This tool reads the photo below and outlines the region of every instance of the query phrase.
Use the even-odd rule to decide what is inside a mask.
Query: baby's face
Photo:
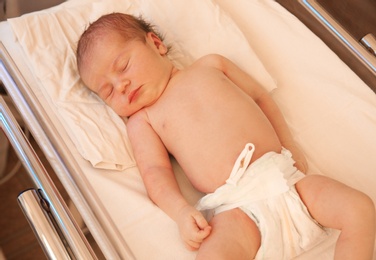
[[[172,64],[166,55],[167,49],[158,37],[151,33],[147,33],[145,42],[140,40],[135,40],[125,41],[118,33],[107,33],[109,34],[97,41],[91,49],[85,62],[80,71],[83,82],[94,92],[120,116],[130,116],[138,111],[155,103],[163,92],[169,81],[173,68]]]

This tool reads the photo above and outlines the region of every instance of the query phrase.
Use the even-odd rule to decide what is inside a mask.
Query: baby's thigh
[[[232,209],[215,215],[210,222],[212,229],[210,236],[203,242],[199,250],[198,259],[253,259],[257,252],[260,246],[260,241],[261,239],[259,230],[255,223],[240,209]]]
[[[318,175],[309,175],[296,184],[296,188],[302,200],[308,209],[313,218],[317,220],[321,225],[337,229],[341,229],[346,225],[351,225],[351,222],[357,219],[355,215],[364,214],[362,208],[368,209],[370,204],[370,199],[364,194],[342,183],[324,176]]]

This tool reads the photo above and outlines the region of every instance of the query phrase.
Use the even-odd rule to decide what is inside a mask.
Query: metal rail
[[[40,191],[43,197],[49,202],[51,212],[55,217],[56,222],[66,241],[67,252],[71,251],[72,255],[67,259],[97,259],[92,249],[78,226],[71,215],[69,214],[69,210],[39,159],[16,121],[7,105],[2,97],[0,97],[0,125],[17,154],[23,165],[28,172],[35,185]],[[61,254],[56,251],[57,256]],[[6,84],[2,78],[3,83]],[[53,244],[52,240],[50,243]]]
[[[369,71],[376,77],[376,57],[368,51],[357,41],[332,17],[330,15],[316,0],[298,0],[300,4],[301,4],[322,24],[340,41],[344,44],[357,59],[362,62]]]
[[[78,187],[79,184],[86,187],[86,181],[81,178],[82,170],[76,162],[72,154],[63,151],[68,151],[67,141],[62,140],[59,131],[54,125],[28,84],[17,67],[3,44],[0,41],[0,78],[23,120],[50,162],[53,169],[59,178],[77,208],[80,209],[80,213],[90,231],[106,259],[134,259],[132,252],[115,227],[106,214],[101,212],[96,197],[92,194]],[[72,218],[70,213],[64,202],[58,199],[59,195],[48,175],[45,171],[36,171],[29,167],[29,163],[24,163],[32,180],[34,181],[37,189],[41,189],[52,206],[51,211],[61,229],[67,238],[67,241],[75,255],[86,255],[81,250],[88,252],[95,258],[95,256],[92,251],[81,231]],[[98,219],[106,220],[106,232]],[[23,147],[13,144],[15,151]],[[98,210],[96,215],[91,207],[95,207]],[[24,155],[20,154],[21,162]],[[80,257],[80,259],[91,259],[84,257]]]
[[[2,97],[0,99],[0,125],[7,137],[10,143],[14,148],[20,160],[27,171],[36,188],[42,192],[44,199],[50,203],[50,210],[55,219],[57,224],[63,235],[67,246],[72,253],[73,259],[97,259],[97,258],[73,217],[70,213],[68,208],[48,174],[16,120]],[[12,98],[18,98],[15,102],[18,109],[22,109],[21,113],[26,120],[30,125],[30,121],[34,122],[33,128],[40,127],[40,124],[26,101],[22,99],[23,95],[19,91],[15,78],[19,80],[20,76],[14,75],[20,73],[14,69],[10,67],[8,63],[11,59],[4,46],[0,43],[0,79],[8,91],[12,93]],[[39,129],[38,132],[43,133],[43,129]]]
[[[71,252],[67,250],[66,246],[64,244],[64,238],[60,236],[61,231],[57,229],[54,218],[51,216],[49,208],[49,203],[42,198],[40,194],[34,189],[30,189],[21,193],[18,197],[18,202],[36,237],[44,252],[48,259],[75,259]]]

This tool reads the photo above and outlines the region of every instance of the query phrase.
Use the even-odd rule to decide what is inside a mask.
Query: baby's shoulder
[[[222,68],[223,64],[224,63],[226,59],[224,56],[217,54],[208,54],[204,56],[203,56],[195,61],[192,66],[203,67],[207,67]]]
[[[141,125],[145,123],[149,123],[149,118],[145,108],[143,108],[133,114],[129,117],[127,118],[126,123],[128,127],[130,127],[134,125]]]

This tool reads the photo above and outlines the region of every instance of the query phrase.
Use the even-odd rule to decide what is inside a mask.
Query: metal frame
[[[66,205],[42,164],[22,131],[3,98],[1,96],[0,101],[0,116],[1,126],[10,142],[35,185],[41,192],[45,198],[51,205],[50,209],[63,233],[66,240],[73,253],[75,258],[80,259],[96,259],[95,255],[86,239],[71,215]],[[1,55],[1,61],[0,68],[1,80],[6,88],[14,90],[18,88],[12,76],[8,73],[7,68],[3,60],[3,55]],[[22,103],[24,111],[28,110],[27,116],[34,117],[26,103],[16,102],[20,107]]]
[[[77,259],[70,250],[66,247],[64,238],[61,234],[61,230],[57,227],[55,219],[50,215],[49,204],[36,189],[30,189],[21,193],[18,197],[18,202],[25,216],[33,230],[35,235],[45,254],[49,259]]]
[[[367,69],[376,77],[376,56],[372,55],[368,50],[357,41],[334,19],[330,15],[316,0],[298,0],[301,5],[302,5],[323,25],[341,42],[346,46],[349,51],[360,61],[364,64]]]
[[[82,172],[79,167],[69,155],[60,152],[66,145],[46,114],[42,113],[43,108],[37,99],[20,72],[3,44],[0,41],[0,79],[23,119],[26,125],[49,160],[52,167],[75,204],[77,208],[81,208],[80,212],[85,222],[104,255],[108,259],[122,259],[100,224],[96,216],[88,204],[87,199],[77,185],[77,178],[73,178],[72,172]],[[94,253],[81,230],[70,213],[69,210],[49,176],[18,124],[4,100],[0,97],[0,126],[4,131],[17,154],[35,185],[50,206],[51,215],[55,218],[57,225],[61,231],[74,258],[79,259],[97,259]],[[119,249],[130,259],[134,259],[129,248]]]

